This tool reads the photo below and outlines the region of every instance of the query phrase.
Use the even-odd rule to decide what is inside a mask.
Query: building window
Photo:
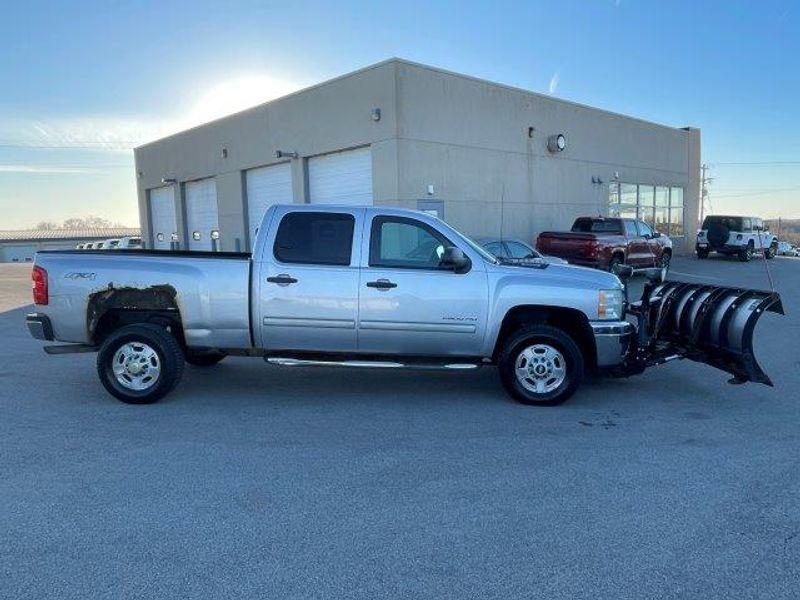
[[[669,231],[669,236],[681,236],[685,235],[684,220],[684,189],[681,187],[672,187],[670,190],[670,201],[669,222],[670,226]]]
[[[609,183],[608,210],[608,216],[635,219],[639,219],[658,231],[673,237],[685,235],[684,224],[684,188],[680,187],[657,186],[616,182]]]
[[[639,194],[638,198],[639,214],[639,219],[648,224],[651,228],[655,226],[655,190],[654,186],[644,185],[638,185]]]

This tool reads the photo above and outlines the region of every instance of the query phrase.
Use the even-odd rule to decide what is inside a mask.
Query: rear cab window
[[[574,223],[571,230],[572,232],[593,233],[616,234],[622,234],[620,219],[588,218],[578,218]]]
[[[285,214],[281,220],[276,235],[273,247],[273,255],[278,262],[290,264],[306,264],[347,266],[351,264],[351,260],[355,219],[353,215],[345,213],[315,212],[299,211]]]

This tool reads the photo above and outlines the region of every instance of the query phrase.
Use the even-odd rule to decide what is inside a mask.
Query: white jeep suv
[[[701,230],[697,233],[696,252],[698,258],[705,259],[713,251],[727,255],[734,255],[744,262],[750,261],[754,254],[762,252],[766,258],[771,259],[777,254],[778,246],[778,237],[770,233],[761,218],[755,217],[729,216],[707,216],[703,222]]]

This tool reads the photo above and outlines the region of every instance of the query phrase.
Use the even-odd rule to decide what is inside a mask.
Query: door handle
[[[367,282],[366,286],[368,287],[375,288],[381,290],[386,290],[397,287],[397,284],[392,282],[387,279],[377,279],[379,280]]]
[[[299,280],[296,279],[287,274],[280,274],[276,276],[267,277],[266,281],[271,283],[275,283],[279,285],[287,285],[295,283]]]

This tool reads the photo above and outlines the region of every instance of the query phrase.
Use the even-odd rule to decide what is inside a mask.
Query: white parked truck
[[[758,316],[764,311],[782,312],[779,296],[772,293],[660,281],[657,269],[640,302],[628,304],[623,284],[615,274],[544,261],[523,265],[505,264],[447,224],[426,213],[391,208],[287,205],[270,207],[259,229],[252,254],[156,250],[48,251],[37,253],[32,277],[36,312],[27,316],[28,330],[38,339],[67,342],[44,348],[50,354],[97,351],[97,373],[108,392],[128,403],[150,403],[162,397],[178,383],[185,365],[212,366],[230,354],[262,357],[272,364],[461,370],[496,364],[504,386],[513,397],[526,404],[553,404],[565,401],[578,387],[588,370],[624,376],[642,372],[646,367],[684,356],[727,370],[738,381],[770,382],[752,357],[751,337]]]

